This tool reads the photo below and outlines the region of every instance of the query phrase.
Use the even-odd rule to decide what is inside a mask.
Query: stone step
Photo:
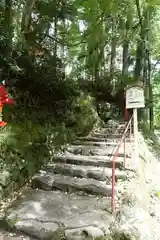
[[[101,133],[106,133],[104,134],[113,133],[123,133],[124,132],[124,128],[116,129],[118,128],[107,127],[109,128],[103,128],[95,129],[94,132]]]
[[[103,126],[103,128],[114,127],[118,129],[119,128],[125,128],[126,124],[128,123],[124,122],[118,122],[116,123],[109,123],[103,124],[102,128]]]
[[[60,190],[66,192],[74,192],[81,191],[85,193],[89,193],[95,195],[100,195],[108,197],[111,197],[112,189],[111,185],[108,185],[104,182],[99,181],[94,179],[77,178],[75,177],[65,176],[58,174],[53,175],[53,174],[45,172],[46,171],[41,171],[41,173],[34,176],[32,180],[32,188],[35,189],[42,189],[47,191],[54,190]]]
[[[68,240],[75,239],[105,239],[107,235],[110,226],[113,221],[113,217],[111,213],[111,193],[112,195],[111,179],[113,154],[116,144],[121,137],[124,128],[124,124],[121,129],[118,126],[106,125],[110,129],[99,130],[90,136],[90,140],[87,139],[88,137],[82,139],[70,146],[64,155],[58,155],[53,157],[53,162],[44,167],[40,172],[33,177],[32,182],[32,189],[24,189],[22,196],[10,207],[6,213],[6,222],[19,232],[23,232],[30,236],[28,239],[33,239],[33,235],[37,239],[55,239],[53,240],[64,239]],[[123,156],[123,145],[116,160],[116,175],[119,180],[116,185],[116,206],[118,210],[120,206],[119,194],[122,194],[124,187],[122,184],[123,178],[128,178],[130,173],[129,169],[124,171],[120,171],[123,167],[124,158],[119,156]],[[112,128],[112,137],[106,132]],[[127,151],[129,152],[129,148],[126,144]],[[127,157],[126,162],[131,161]],[[69,151],[76,154],[70,154]]]
[[[91,133],[96,133],[108,135],[117,134],[121,134],[122,135],[124,131],[125,128],[122,127],[118,128],[114,127],[110,126],[112,127],[102,128],[96,129]]]
[[[110,133],[112,134],[98,133],[92,133],[91,135],[84,137],[79,137],[78,140],[85,141],[91,139],[92,142],[94,139],[94,138],[98,140],[98,138],[105,140],[110,139],[115,139],[113,138],[118,139],[120,139],[122,136],[122,134],[114,134]]]
[[[86,145],[71,145],[71,146],[67,148],[66,152],[71,153],[76,155],[81,154],[79,155],[84,155],[103,156],[112,156],[114,154],[115,148],[114,146],[103,146],[99,147]],[[124,155],[124,146],[122,145],[119,150],[118,155],[118,156],[123,157]],[[128,147],[126,150],[126,156],[130,157],[129,156],[130,152]]]
[[[116,147],[118,143],[118,141],[113,141],[113,140],[109,142],[107,141],[100,141],[102,142],[98,141],[83,141],[77,140],[75,141],[71,144],[76,145],[87,145],[100,147],[107,146],[111,146]],[[130,147],[130,142],[126,142],[126,147]]]
[[[110,225],[113,220],[111,213],[111,201],[105,197],[95,196],[83,196],[75,194],[76,193],[69,194],[59,191],[49,191],[47,192],[42,190],[28,189],[24,191],[22,196],[18,199],[17,203],[12,206],[8,211],[6,219],[6,222],[19,232],[23,232],[32,237],[27,239],[33,239],[32,235],[38,239],[45,240],[49,239],[58,240],[63,239],[67,240],[76,239],[104,239],[107,234],[109,230]]]
[[[121,134],[116,134],[108,135],[104,133],[92,133],[90,136],[84,137],[81,139],[78,140],[85,140],[83,141],[90,139],[95,139],[93,138],[97,139],[112,140],[113,142],[114,138],[117,142],[117,140],[122,138],[123,133]],[[126,135],[126,139],[130,140],[129,139],[129,132],[127,137]]]
[[[99,167],[89,166],[85,166],[66,164],[58,164],[49,163],[48,165],[44,167],[44,171],[53,173],[58,174],[81,178],[90,178],[95,179],[101,181],[106,181],[107,185],[111,183],[112,169],[110,168]],[[121,179],[126,180],[127,178],[127,176],[125,172],[124,171],[116,170],[115,175],[116,175],[116,179]]]
[[[112,168],[112,158],[108,156],[88,156],[82,155],[84,156],[78,155],[57,155],[51,160],[54,162],[61,163],[65,164],[64,163],[88,166],[106,167],[110,168],[111,166]],[[124,158],[120,157],[119,156],[116,160],[116,168],[122,168],[123,166],[123,164]]]
[[[85,142],[83,143],[91,141],[92,142],[118,142],[119,139],[118,138],[114,139],[116,140],[105,137],[101,136],[103,137],[89,136],[86,137],[82,138],[83,139],[79,138],[75,141],[73,142]]]
[[[98,136],[94,134],[92,134],[92,135],[81,138],[77,138],[76,141],[86,142],[86,141],[101,142],[118,142],[121,138],[122,137],[117,138],[119,137],[113,137],[113,138],[109,136],[109,137],[105,135],[101,134]],[[130,137],[128,136],[126,136],[125,140],[126,142],[130,142]]]

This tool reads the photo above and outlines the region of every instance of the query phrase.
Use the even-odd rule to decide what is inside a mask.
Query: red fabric
[[[0,97],[2,104],[5,100],[6,98],[7,100],[8,96],[6,89],[3,85],[0,85]]]
[[[12,99],[8,97],[8,94],[6,88],[2,85],[0,85],[0,111],[2,112],[3,105],[6,104],[15,104],[15,101]],[[8,124],[6,122],[2,120],[1,122],[0,120],[0,127],[4,127]]]
[[[8,98],[4,99],[3,104],[16,104],[14,100],[11,98],[6,97]]]
[[[8,124],[6,122],[2,121],[0,121],[0,127],[4,127]]]
[[[3,106],[5,104],[15,104],[15,101],[12,99],[8,97],[8,94],[6,88],[2,85],[0,85],[0,106]]]

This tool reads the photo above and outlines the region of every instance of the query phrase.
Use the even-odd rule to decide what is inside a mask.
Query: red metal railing
[[[116,164],[116,160],[118,156],[119,150],[122,145],[123,142],[124,144],[124,168],[126,164],[126,136],[129,130],[130,142],[131,144],[132,127],[132,121],[133,117],[131,117],[127,125],[126,126],[122,136],[118,142],[113,152],[112,167],[112,194],[111,203],[112,213],[115,213],[116,209],[115,194],[115,172]]]

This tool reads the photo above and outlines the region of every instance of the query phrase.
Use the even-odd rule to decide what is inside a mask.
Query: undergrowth
[[[90,132],[99,119],[93,103],[93,99],[87,95],[81,94],[72,104],[71,108],[64,112],[59,113],[59,118],[56,118],[54,114],[46,112],[43,108],[36,112],[32,111],[30,112],[29,108],[25,109],[22,107],[16,110],[13,120],[4,128],[0,130],[0,172],[3,177],[3,172],[8,171],[10,178],[9,182],[19,187],[23,186],[24,182],[29,178],[45,164],[50,161],[53,155],[58,151],[60,151],[62,146],[74,140],[78,136],[85,136]],[[5,190],[9,186],[4,186]]]

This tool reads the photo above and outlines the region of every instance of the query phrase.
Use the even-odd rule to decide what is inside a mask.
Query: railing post
[[[127,138],[129,133],[130,134],[130,138],[131,140],[132,130],[132,117],[130,121],[125,128],[125,130],[122,137],[118,142],[113,153],[112,166],[112,191],[111,204],[111,208],[113,216],[115,216],[116,212],[116,208],[115,195],[115,171],[116,163],[116,159],[118,155],[120,147],[122,147],[123,148],[122,144],[124,144],[124,163],[124,167],[126,167],[126,136]],[[130,132],[128,131],[129,129],[130,126]]]
[[[123,139],[124,143],[124,169],[126,166],[126,135],[124,135],[124,141]]]
[[[130,130],[129,128],[130,132],[130,145],[132,141],[131,142],[132,130],[132,118],[130,122],[130,128],[129,126]]]
[[[111,210],[113,215],[114,215],[116,210],[115,197],[115,158],[114,160],[115,156],[115,154],[113,158],[112,173],[112,191],[111,206]]]
[[[138,132],[138,125],[137,112],[137,108],[134,108],[133,111],[133,125],[134,139],[135,153],[135,160],[138,167],[138,157],[139,159],[138,146],[137,138]]]

